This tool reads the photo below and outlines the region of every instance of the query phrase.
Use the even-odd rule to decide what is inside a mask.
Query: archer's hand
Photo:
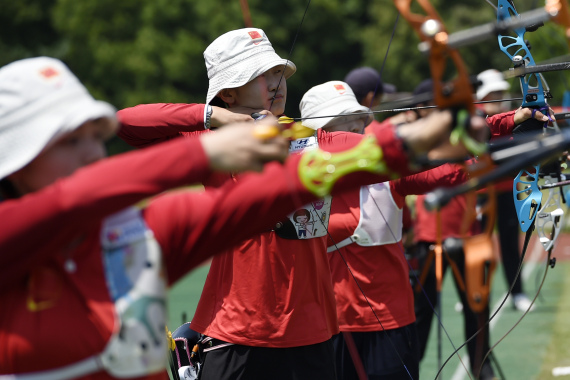
[[[529,108],[524,108],[520,107],[515,111],[514,118],[515,125],[519,125],[525,121],[529,119],[533,118],[541,122],[546,122],[549,120],[547,116],[540,112],[541,111],[536,110],[534,116],[532,115],[533,109]],[[553,121],[555,118],[554,113],[549,106],[549,112]]]
[[[390,123],[394,125],[396,125],[413,122],[414,121],[418,119],[417,114],[413,111],[406,111],[398,114],[389,118]]]
[[[262,171],[264,163],[275,160],[283,162],[287,158],[289,142],[279,132],[279,127],[274,117],[268,117],[256,123],[243,123],[231,124],[224,128],[200,136],[201,143],[210,161],[210,167],[214,170],[234,172],[238,172],[250,170]],[[277,128],[274,133],[269,133],[273,128]]]
[[[250,122],[254,120],[251,116],[252,113],[257,113],[269,115],[272,115],[270,111],[265,110],[261,109],[256,109],[245,107],[236,107],[229,109],[222,108],[220,107],[212,106],[211,127],[218,128],[231,123]]]
[[[452,124],[453,118],[451,111],[447,110],[435,110],[429,115],[412,123],[401,125],[398,130],[399,136],[403,139],[407,146],[416,157],[425,156],[430,160],[452,160],[461,159],[467,157],[469,153],[465,146],[461,143],[454,145],[450,143],[450,135],[453,128]],[[486,141],[488,134],[488,128],[484,119],[479,116],[472,116],[470,120],[469,134],[477,141],[482,142]]]

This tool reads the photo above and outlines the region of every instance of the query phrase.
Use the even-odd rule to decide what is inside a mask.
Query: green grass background
[[[493,351],[506,379],[562,379],[570,377],[552,377],[552,367],[570,366],[570,351],[566,346],[569,341],[570,328],[569,323],[570,304],[567,292],[570,280],[570,263],[558,262],[554,269],[549,269],[547,276],[534,310],[526,315],[519,324]],[[455,311],[454,306],[459,299],[449,274],[447,274],[442,293],[442,316],[443,324],[448,332],[454,345],[458,347],[464,342],[462,314]],[[426,354],[420,365],[420,379],[435,379],[437,372],[437,326],[434,320]],[[491,344],[497,342],[517,321],[523,313],[513,309],[511,301],[507,300],[496,324],[491,331]],[[440,379],[469,379],[456,355],[443,369]],[[500,265],[495,275],[492,291],[492,306],[502,300],[508,288]],[[538,284],[535,277],[543,274],[545,265],[541,263],[525,284],[526,291],[531,299],[536,295]],[[443,362],[454,351],[451,344],[443,334]],[[464,347],[460,352],[463,359],[467,358],[467,351]],[[457,376],[456,371],[460,365],[458,372],[462,376]],[[500,373],[495,369],[497,377]]]

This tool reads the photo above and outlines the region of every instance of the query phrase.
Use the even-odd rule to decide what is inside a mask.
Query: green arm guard
[[[351,149],[343,152],[336,153],[332,153],[317,149],[304,153],[302,158],[299,163],[299,177],[304,186],[314,194],[320,197],[330,194],[335,182],[340,178],[348,174],[359,171],[367,171],[375,173],[388,173],[386,165],[383,161],[383,153],[374,136],[366,136],[358,145]]]

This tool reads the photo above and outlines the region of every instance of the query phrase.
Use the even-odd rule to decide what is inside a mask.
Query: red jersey
[[[490,127],[491,131],[491,140],[503,136],[511,135],[513,130],[515,126],[514,121],[514,115],[515,111],[508,112],[487,117],[487,122]],[[513,178],[501,181],[495,185],[497,191],[502,192],[513,192]]]
[[[487,125],[489,126],[491,133],[491,139],[503,136],[507,136],[512,135],[512,132],[515,127],[514,118],[515,110],[509,112],[493,115],[486,118]]]
[[[323,342],[338,332],[335,302],[326,250],[326,237],[303,240],[289,240],[278,237],[269,227],[267,231],[245,241],[225,254],[214,258],[192,324],[194,330],[221,340],[242,345],[270,347],[295,347]],[[380,141],[388,167],[408,174],[407,162],[401,152],[401,142],[395,138],[392,126],[386,125],[375,131],[376,138]],[[350,133],[330,133],[318,131],[319,148],[333,152],[347,149],[361,141],[362,136]],[[141,107],[120,111],[120,117],[127,135],[134,136],[129,130],[137,126],[139,135],[148,129],[137,125],[129,115],[138,112],[148,112],[162,120],[161,125],[169,125],[170,134],[174,131],[168,112],[163,112],[159,118],[156,113],[162,111],[156,106],[150,110]],[[352,174],[343,178],[335,189],[348,183],[353,189],[356,184],[381,182],[377,178],[366,182]],[[190,128],[188,132],[173,132],[177,136],[186,136],[192,133]]]
[[[0,374],[25,373],[61,368],[101,353],[115,329],[114,306],[104,272],[105,266],[101,249],[102,241],[101,226],[107,217],[143,199],[169,189],[202,181],[210,175],[207,158],[198,139],[179,139],[148,150],[132,152],[95,163],[41,190],[18,199],[3,201],[0,205],[0,284]],[[143,220],[160,246],[169,284],[173,283],[205,259],[236,244],[244,238],[265,230],[295,208],[296,202],[309,202],[316,198],[302,186],[297,176],[299,157],[290,157],[285,166],[275,163],[267,165],[264,172],[244,175],[238,183],[229,182],[219,189],[203,193],[179,192],[161,196],[151,201],[142,213]],[[88,379],[107,379],[112,377],[104,371],[82,377]],[[144,378],[167,379],[165,371]]]
[[[180,104],[159,103],[155,104],[146,104],[124,109],[117,112],[117,116],[123,127],[118,131],[117,135],[129,144],[138,148],[142,148],[182,136],[190,136],[196,131],[204,132],[204,104]],[[162,116],[168,115],[167,119]]]
[[[338,325],[334,294],[326,250],[327,237],[304,240],[289,240],[280,238],[271,230],[246,241],[225,254],[214,258],[192,323],[193,329],[212,337],[237,344],[266,347],[293,347],[315,344],[325,341],[338,332]],[[359,142],[363,136],[349,133],[329,133],[319,130],[318,135],[319,145],[322,149],[331,151]]]
[[[466,199],[464,195],[453,198],[445,207],[441,208],[442,234],[442,238],[453,237],[461,237],[461,228],[464,214],[466,207]],[[416,216],[414,226],[414,241],[436,242],[436,213],[427,211],[424,205],[425,196],[418,196],[416,200]],[[511,135],[515,126],[514,119],[514,115],[515,111],[508,112],[487,117],[486,120],[491,132],[491,139],[503,136]],[[510,185],[512,190],[512,180]]]
[[[388,241],[399,240],[393,243],[365,246],[353,243],[339,249],[331,250],[333,243],[337,243],[354,234],[358,226],[362,224],[361,215],[361,190],[354,190],[335,197],[329,225],[329,232],[333,241],[329,240],[329,258],[337,307],[340,330],[365,332],[402,327],[415,322],[414,297],[409,281],[409,267],[405,258],[400,236],[401,225],[393,222],[388,225],[389,231],[394,237]],[[391,207],[402,209],[406,195],[424,193],[438,187],[456,185],[467,180],[467,176],[459,166],[447,164],[431,170],[390,182],[390,193],[383,193],[381,197],[374,199],[374,205],[385,212]],[[383,212],[378,225],[384,224],[391,218]],[[358,285],[351,276],[356,278]],[[351,268],[349,273],[347,265]]]

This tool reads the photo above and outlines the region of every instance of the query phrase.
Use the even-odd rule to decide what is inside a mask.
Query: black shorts
[[[369,380],[415,380],[419,378],[419,345],[414,323],[400,328],[382,331],[364,332],[351,332],[352,336],[361,361],[366,372]],[[342,333],[333,336],[333,342],[336,360],[336,369],[339,380],[359,380],[358,376]]]
[[[336,379],[332,341],[329,340],[318,344],[288,348],[276,348],[254,347],[238,345],[232,345],[209,351],[204,355],[202,372],[199,380],[332,380]]]

